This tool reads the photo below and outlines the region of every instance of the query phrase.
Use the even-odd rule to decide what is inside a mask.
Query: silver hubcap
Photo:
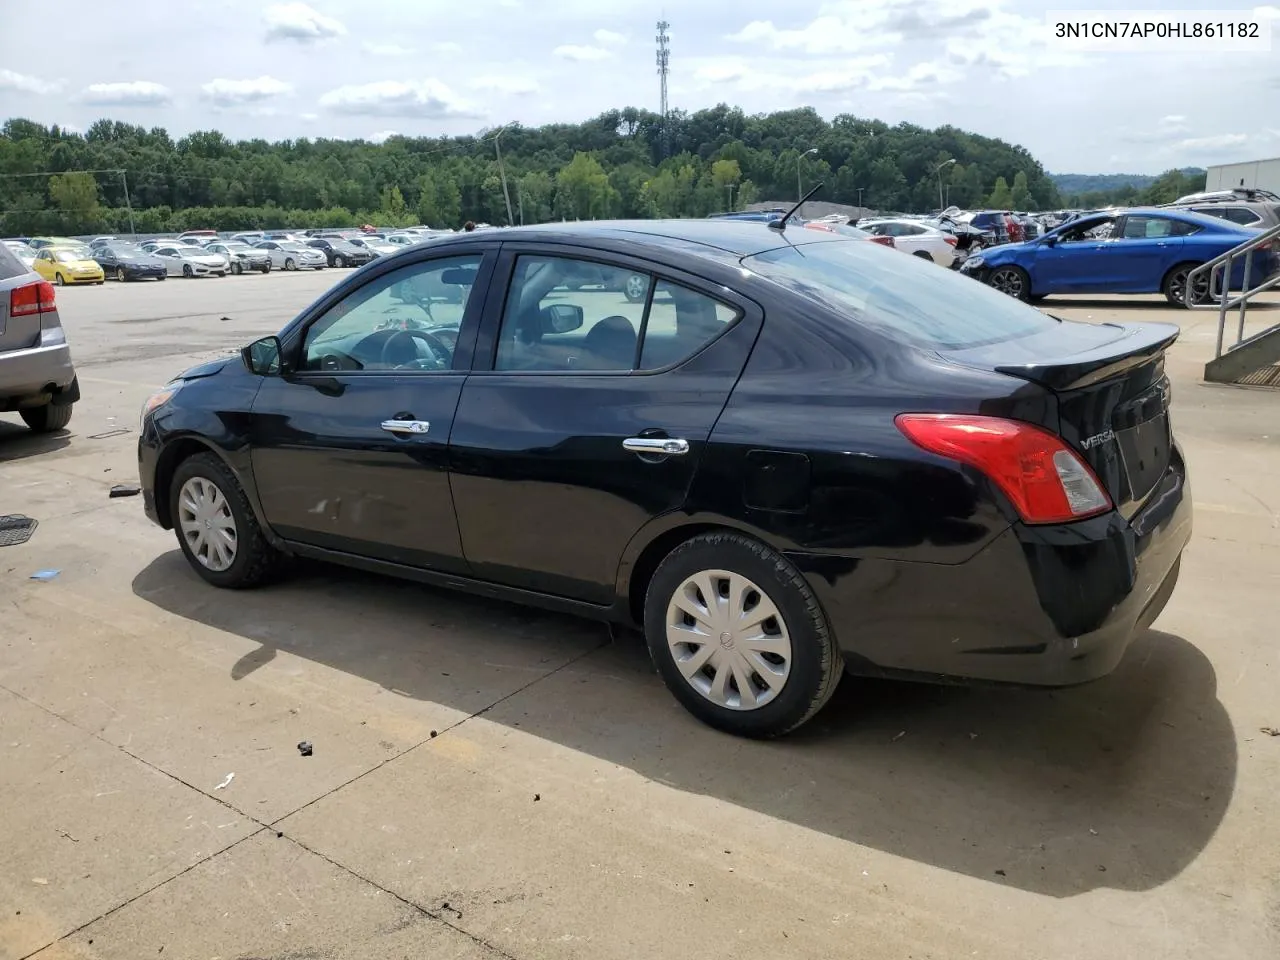
[[[1186,299],[1187,279],[1190,273],[1189,269],[1176,273],[1171,282],[1171,290],[1174,300],[1179,303],[1184,303]],[[1200,303],[1207,299],[1209,288],[1209,279],[1207,275],[1201,274],[1192,285],[1191,290],[1192,303]]]
[[[227,570],[235,560],[238,540],[235,520],[225,495],[212,481],[202,477],[193,477],[185,482],[178,495],[179,528],[192,556],[210,571],[219,572]]]
[[[1016,298],[1021,296],[1023,289],[1023,283],[1020,274],[1011,270],[1001,270],[993,274],[990,282],[992,286],[1001,292]]]
[[[626,293],[632,299],[640,299],[644,297],[647,291],[648,285],[648,279],[639,275],[630,275],[626,282]]]
[[[690,685],[709,701],[731,710],[755,710],[773,701],[782,691],[790,673],[792,653],[788,630],[775,604],[758,586],[739,574],[718,570],[706,570],[687,578],[674,593],[667,610],[666,637],[675,664]]]

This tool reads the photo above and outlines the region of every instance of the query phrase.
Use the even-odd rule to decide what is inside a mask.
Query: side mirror
[[[477,270],[473,268],[449,268],[441,273],[441,282],[446,285],[465,286],[470,286],[474,284],[477,276]]]
[[[241,353],[242,361],[249,372],[259,376],[275,376],[280,374],[282,346],[277,336],[269,336],[260,339],[242,348]]]
[[[575,305],[561,303],[549,305],[540,311],[540,318],[543,334],[561,334],[570,332],[581,328],[584,322],[584,315],[582,307]]]

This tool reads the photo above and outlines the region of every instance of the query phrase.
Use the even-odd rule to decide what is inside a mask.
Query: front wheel
[[[183,265],[183,276],[189,279],[194,277],[194,273],[193,268],[188,264]]]
[[[1025,302],[1029,300],[1030,294],[1030,283],[1028,274],[1021,268],[1013,265],[994,267],[988,279],[989,285],[1003,293]]]
[[[116,278],[119,282],[124,283],[127,279],[125,271],[122,267],[117,268],[116,274]]]
[[[933,257],[929,252],[922,250],[914,251],[912,255],[918,258],[933,262]]]
[[[623,292],[628,301],[634,303],[643,301],[648,293],[649,280],[647,276],[639,274],[631,274],[624,283]]]
[[[66,282],[63,275],[60,273],[56,273],[55,276],[54,282],[56,286],[64,286]]]
[[[1162,283],[1162,291],[1168,301],[1173,307],[1188,308],[1187,297],[1188,280],[1191,272],[1201,265],[1193,263],[1184,263],[1177,265],[1170,270]],[[1207,272],[1199,275],[1191,283],[1191,305],[1199,305],[1207,303],[1211,300],[1210,278]]]
[[[271,272],[271,264],[269,261],[261,267],[261,272],[265,274]]]
[[[337,268],[342,268],[346,266],[345,258],[339,255],[334,258],[333,262],[333,266]]]
[[[292,271],[296,269],[296,265],[294,260],[291,258],[285,259],[284,268],[287,271]]]
[[[243,266],[238,263],[233,263],[231,266],[231,270],[233,274],[238,276],[243,273]]]
[[[645,599],[644,628],[651,657],[671,692],[687,710],[712,727],[737,735],[764,739],[785,734],[804,724],[829,700],[843,674],[843,658],[817,599],[800,572],[781,555],[762,544],[735,532],[701,534],[680,545],[663,560],[649,585]]]
[[[32,431],[38,433],[46,433],[58,431],[66,427],[72,416],[72,404],[54,406],[52,403],[37,407],[24,408],[19,411],[21,418]]]
[[[211,453],[201,453],[184,460],[175,471],[170,487],[170,516],[183,553],[195,571],[211,585],[231,589],[242,589],[260,585],[280,568],[282,557],[268,542],[236,477],[221,459]]]

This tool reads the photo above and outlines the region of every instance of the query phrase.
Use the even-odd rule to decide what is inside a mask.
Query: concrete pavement
[[[1256,958],[1280,954],[1280,831],[1273,814],[1280,774],[1280,721],[1275,628],[1280,560],[1280,392],[1199,384],[1217,316],[1164,310],[1155,298],[1051,300],[1044,309],[1069,317],[1180,322],[1185,333],[1170,355],[1176,429],[1191,465],[1197,527],[1172,604],[1111,678],[1067,692],[983,691],[847,681],[818,720],[795,737],[767,745],[727,738],[698,725],[667,695],[640,645],[587,622],[314,565],[276,587],[234,596],[210,590],[188,570],[171,536],[145,522],[137,499],[108,500],[109,485],[133,479],[138,407],[149,391],[182,368],[276,329],[336,278],[325,272],[59,290],[85,393],[67,435],[34,439],[9,416],[0,418],[0,510],[41,520],[30,542],[0,554],[0,959],[187,957],[729,958],[742,956],[896,958]],[[46,567],[61,571],[49,583],[27,579]]]

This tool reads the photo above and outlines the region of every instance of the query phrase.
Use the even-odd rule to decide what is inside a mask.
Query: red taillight
[[[944,241],[949,245],[953,247],[957,246],[957,238],[953,236],[948,235],[944,237]]]
[[[9,315],[13,317],[36,315],[46,312],[53,312],[55,305],[55,287],[48,282],[42,280],[35,283],[15,288],[10,292]]]
[[[895,247],[896,245],[893,237],[880,235],[876,235],[868,238],[871,242],[891,247]]]
[[[1088,465],[1055,434],[1026,423],[993,417],[943,414],[900,414],[894,421],[905,436],[922,449],[979,469],[1003,491],[1025,522],[1037,524],[1060,523],[1086,518],[1111,509],[1112,503]]]

